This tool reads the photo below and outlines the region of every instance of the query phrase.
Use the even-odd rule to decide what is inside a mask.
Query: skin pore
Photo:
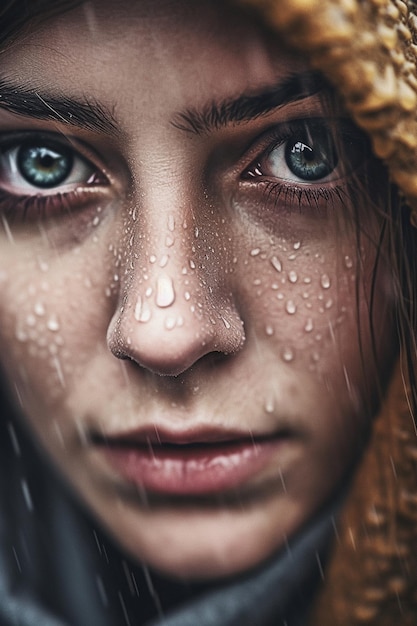
[[[218,577],[242,571],[272,554],[309,519],[334,492],[361,450],[382,385],[395,355],[392,337],[393,290],[382,246],[376,272],[377,244],[383,219],[352,181],[377,178],[382,173],[370,158],[366,143],[337,106],[329,108],[323,98],[323,85],[304,63],[278,47],[252,18],[216,2],[200,2],[198,11],[186,0],[92,1],[26,34],[2,55],[0,125],[0,338],[4,371],[25,420],[80,496],[129,554],[164,572],[190,578]],[[132,460],[124,474],[113,458],[128,444],[157,459],[144,464],[144,484],[133,478]],[[222,477],[218,489],[206,484],[211,446],[219,448],[213,480]],[[243,476],[230,484],[235,457],[222,444],[245,448],[237,461]],[[387,191],[379,186],[370,194],[374,202]],[[360,232],[352,222],[355,210],[361,215]],[[187,446],[188,462],[176,463]],[[181,483],[174,476],[185,469]]]

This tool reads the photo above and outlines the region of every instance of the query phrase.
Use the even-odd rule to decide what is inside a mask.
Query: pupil
[[[291,172],[300,179],[309,181],[318,180],[327,176],[333,171],[337,164],[338,159],[332,138],[327,132],[322,129],[311,129],[304,133],[306,137],[300,137],[296,140],[287,142],[285,150],[285,157],[286,163]]]
[[[71,172],[73,165],[73,157],[70,151],[62,147],[56,148],[51,146],[43,145],[25,144],[19,148],[17,156],[17,163],[20,173],[25,180],[36,187],[43,188],[52,188],[63,183]]]

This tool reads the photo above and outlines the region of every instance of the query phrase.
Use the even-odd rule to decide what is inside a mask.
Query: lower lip
[[[198,446],[161,446],[156,444],[153,448],[142,446],[112,445],[100,448],[110,466],[121,476],[142,489],[158,494],[175,495],[200,495],[213,494],[240,487],[263,470],[282,446],[284,440],[279,438],[257,442],[248,442],[213,444]]]

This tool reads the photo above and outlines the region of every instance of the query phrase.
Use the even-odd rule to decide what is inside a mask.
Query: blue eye
[[[68,177],[73,169],[74,159],[73,155],[70,150],[65,148],[64,146],[57,148],[45,145],[32,143],[19,146],[16,156],[17,167],[21,175],[27,182],[36,187],[44,189],[53,188],[63,183]]]
[[[322,128],[313,128],[308,129],[292,139],[286,142],[285,149],[285,161],[288,168],[297,178],[306,181],[316,181],[327,177],[336,167],[338,163],[338,156],[331,136]],[[274,161],[274,149],[269,156]]]

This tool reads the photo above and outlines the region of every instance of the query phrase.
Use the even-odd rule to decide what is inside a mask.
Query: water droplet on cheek
[[[291,315],[295,314],[297,310],[297,308],[293,300],[288,300],[285,306],[286,312]]]
[[[320,282],[321,286],[325,289],[329,289],[330,288],[331,282],[329,277],[327,274],[323,274],[321,277]]]
[[[289,347],[287,347],[282,350],[281,355],[284,362],[288,363],[293,361],[295,357],[295,354],[293,349]]]

